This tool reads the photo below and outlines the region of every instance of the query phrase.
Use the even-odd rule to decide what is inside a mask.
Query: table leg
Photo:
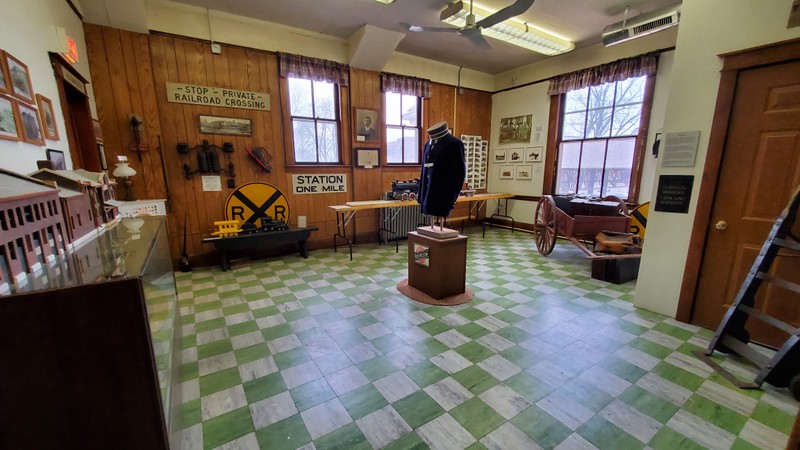
[[[229,263],[228,256],[226,251],[220,251],[221,265],[222,270],[227,272],[230,268]]]
[[[305,240],[300,240],[302,241],[298,241],[299,248],[301,256],[306,259],[308,258],[307,245],[307,241]]]
[[[333,235],[334,247],[334,251],[337,252],[337,237],[344,239],[348,243],[350,255],[351,262],[353,258],[352,253],[352,246],[354,242],[355,238],[355,221],[353,225],[354,229],[353,234],[353,240],[348,239],[346,233],[346,226],[355,215],[355,211],[353,211],[348,214],[345,212],[337,212],[337,233]]]

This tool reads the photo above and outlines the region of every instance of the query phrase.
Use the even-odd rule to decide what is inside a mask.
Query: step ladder
[[[739,388],[749,389],[760,388],[764,381],[778,387],[787,387],[800,372],[800,329],[768,315],[754,308],[756,295],[760,287],[766,282],[786,290],[800,294],[800,285],[768,273],[772,265],[778,257],[800,257],[800,242],[800,238],[791,231],[797,219],[800,203],[800,187],[797,188],[787,206],[777,219],[741,287],[733,303],[726,313],[706,351],[695,351],[696,355]],[[785,342],[771,358],[749,345],[749,334],[744,325],[749,317],[762,321],[788,334],[789,338]],[[744,382],[712,360],[710,356],[715,350],[725,353],[736,353],[760,369],[753,382]]]

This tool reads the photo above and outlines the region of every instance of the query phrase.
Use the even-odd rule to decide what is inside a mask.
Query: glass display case
[[[102,231],[96,238],[67,254],[43,264],[41,270],[18,282],[8,294],[0,297],[0,397],[4,406],[0,415],[4,430],[0,439],[0,448],[63,448],[66,437],[73,448],[169,448],[171,429],[177,426],[172,417],[179,389],[172,388],[178,378],[175,345],[179,330],[176,290],[164,218],[126,218]]]

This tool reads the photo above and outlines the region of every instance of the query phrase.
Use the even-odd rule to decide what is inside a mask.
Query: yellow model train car
[[[217,227],[217,230],[211,233],[213,237],[214,236],[221,237],[236,236],[241,230],[238,225],[238,220],[230,220],[226,221],[215,221],[213,225]]]

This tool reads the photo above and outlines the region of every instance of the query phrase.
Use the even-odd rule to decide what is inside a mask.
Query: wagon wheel
[[[555,245],[557,236],[556,223],[556,206],[552,196],[542,196],[537,205],[535,216],[536,220],[535,224],[536,242],[537,248],[543,256],[549,255],[552,251]]]
[[[619,203],[618,210],[619,215],[629,215],[629,211],[626,203],[616,196],[611,195],[602,198],[601,201],[613,201]]]

